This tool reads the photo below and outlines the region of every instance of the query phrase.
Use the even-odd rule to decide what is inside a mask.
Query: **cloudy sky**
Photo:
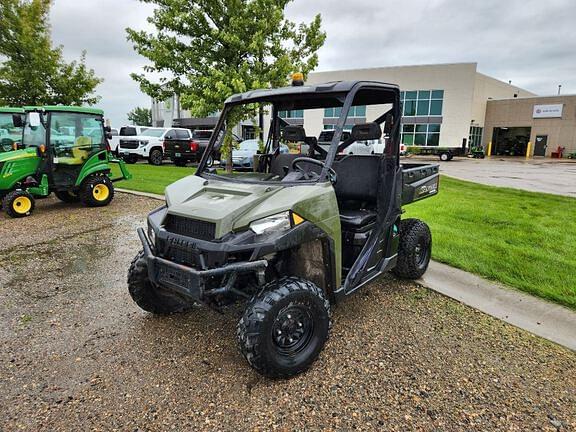
[[[317,13],[321,13],[327,40],[320,52],[320,71],[384,66],[460,62],[477,62],[479,71],[543,95],[554,94],[562,83],[562,93],[576,93],[576,0],[484,0],[480,1],[450,0],[295,0],[287,10],[288,17],[296,21],[308,21]],[[83,49],[87,50],[87,62],[105,82],[98,87],[97,93],[103,97],[100,104],[115,125],[126,122],[126,113],[136,106],[150,106],[149,98],[141,93],[128,74],[140,71],[146,60],[134,53],[126,38],[125,27],[147,28],[146,18],[151,14],[153,8],[136,0],[55,0],[51,16],[54,44],[63,44],[67,59],[77,58]]]

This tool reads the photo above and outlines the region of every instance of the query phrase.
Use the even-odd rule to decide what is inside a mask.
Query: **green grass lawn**
[[[433,235],[433,258],[442,262],[576,309],[576,200],[571,198],[488,186],[442,177],[438,196],[406,206],[406,217],[418,217],[430,225]],[[179,179],[195,172],[195,168],[189,167],[182,168],[169,165],[158,167],[145,164],[128,165],[134,179],[117,183],[118,187],[140,191],[162,194],[166,186]]]
[[[159,194],[163,194],[166,186],[182,178],[195,173],[196,168],[190,166],[186,167],[178,167],[171,165],[154,166],[149,164],[137,164],[127,165],[129,171],[134,177],[130,180],[117,182],[116,187],[139,191]],[[117,165],[113,165],[113,175],[118,177],[120,172]]]
[[[406,216],[421,218],[430,225],[433,235],[433,258],[445,263],[576,309],[576,199],[546,194],[527,192],[513,189],[493,187],[442,177],[438,196],[406,206]]]

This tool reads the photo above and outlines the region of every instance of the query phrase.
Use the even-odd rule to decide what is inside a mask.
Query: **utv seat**
[[[366,226],[376,221],[377,214],[376,211],[366,209],[354,210],[345,209],[340,211],[340,220],[342,228],[355,230],[362,227]]]
[[[333,167],[337,175],[337,182],[334,187],[340,210],[340,219],[343,230],[356,230],[372,223],[376,220],[377,215],[376,211],[371,209],[376,208],[378,184],[378,169],[380,157],[376,155],[347,155],[334,162]]]

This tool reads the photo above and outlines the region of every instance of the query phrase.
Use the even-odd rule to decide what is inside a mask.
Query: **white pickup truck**
[[[173,139],[177,136],[181,136],[186,140],[190,140],[192,135],[190,130],[181,128],[162,128],[148,127],[139,135],[127,137],[121,137],[118,149],[119,156],[123,158],[128,163],[135,163],[140,159],[147,159],[150,164],[155,165],[161,165],[164,158],[164,141]]]

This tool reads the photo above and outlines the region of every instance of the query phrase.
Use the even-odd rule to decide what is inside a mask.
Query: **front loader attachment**
[[[114,163],[118,164],[121,172],[121,176],[115,178],[111,178],[111,182],[115,182],[123,180],[129,180],[132,178],[132,174],[128,171],[126,164],[123,160],[114,158],[110,158],[109,161],[110,163]]]

